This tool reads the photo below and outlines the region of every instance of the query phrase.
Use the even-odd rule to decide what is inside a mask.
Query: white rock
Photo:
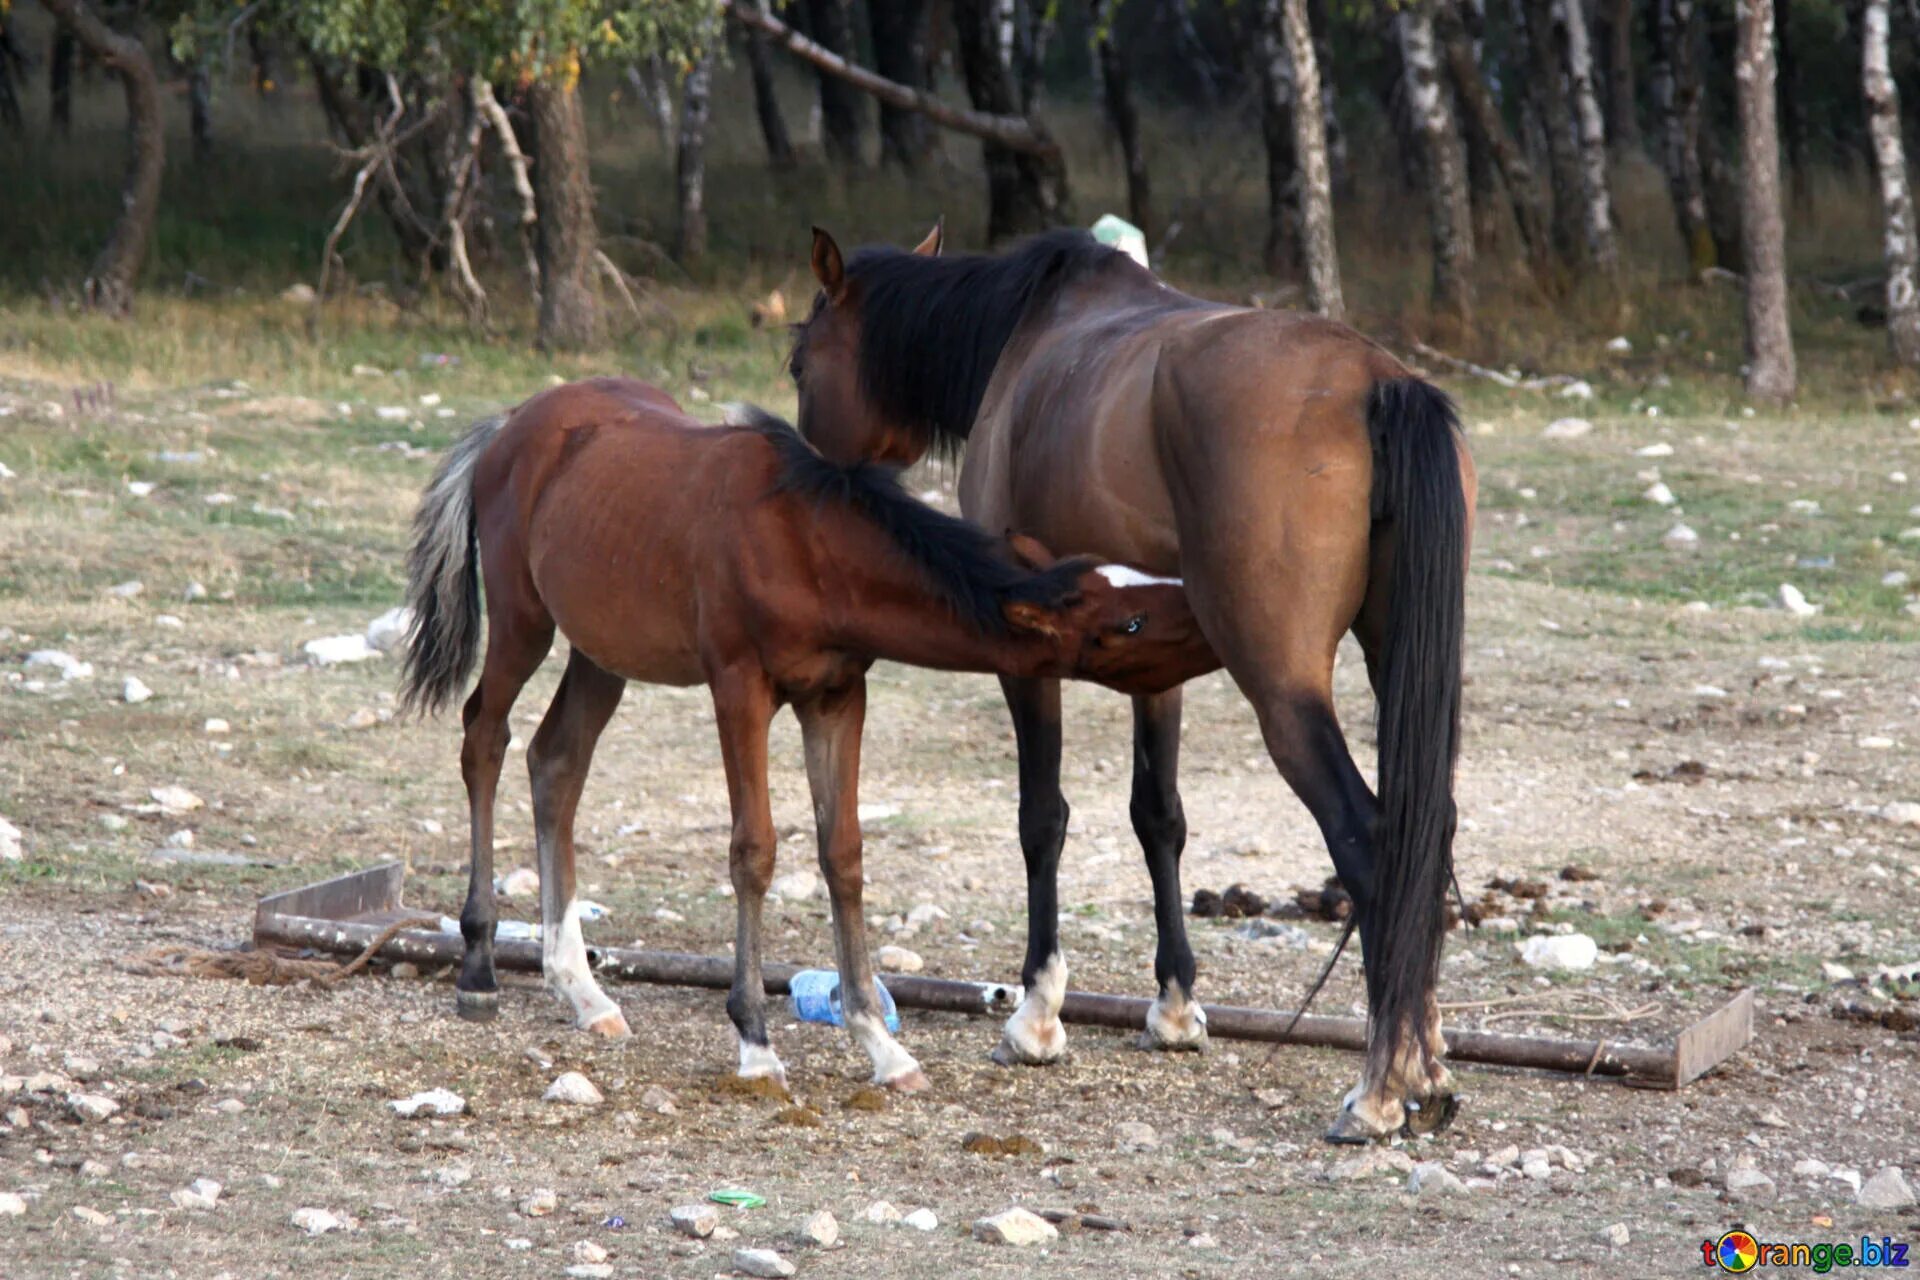
[[[297,306],[313,305],[317,296],[314,287],[303,282],[296,282],[282,291],[279,297],[282,302]]]
[[[1415,1165],[1408,1178],[1406,1186],[1408,1191],[1416,1195],[1453,1194],[1464,1194],[1467,1190],[1463,1182],[1439,1161],[1427,1161]]]
[[[609,1256],[608,1251],[593,1241],[581,1240],[571,1245],[570,1254],[576,1262],[590,1265],[607,1262]]]
[[[69,1094],[67,1100],[68,1106],[74,1114],[84,1121],[95,1122],[103,1121],[115,1115],[120,1109],[119,1104],[104,1095],[84,1093]]]
[[[1594,398],[1595,392],[1590,383],[1584,380],[1576,380],[1563,386],[1558,393],[1561,398],[1566,399],[1586,401]]]
[[[510,898],[528,896],[538,893],[540,882],[539,874],[534,868],[520,867],[510,872],[500,880],[496,890],[500,896]]]
[[[932,1232],[938,1228],[938,1218],[930,1208],[920,1207],[908,1213],[900,1220],[904,1225],[923,1232]]]
[[[121,582],[106,589],[106,594],[122,599],[131,599],[143,593],[145,584],[141,581],[136,579]]]
[[[375,411],[377,418],[382,421],[405,421],[409,416],[409,410],[403,406],[376,406]]]
[[[1892,570],[1883,575],[1880,582],[1883,587],[1896,588],[1907,586],[1910,581],[1910,576],[1905,570]]]
[[[226,719],[215,717],[208,717],[203,724],[203,732],[210,736],[218,736],[228,734],[231,730],[231,725]]]
[[[154,625],[164,629],[177,630],[183,630],[185,625],[183,620],[176,615],[168,614],[158,614],[152,620]]]
[[[1354,1181],[1375,1176],[1384,1172],[1411,1173],[1415,1162],[1402,1150],[1374,1147],[1354,1156],[1339,1161],[1327,1173],[1328,1180],[1339,1182]]]
[[[122,698],[125,703],[135,705],[144,703],[154,698],[154,691],[137,677],[128,675],[123,682]]]
[[[595,1106],[605,1101],[602,1092],[584,1075],[578,1072],[567,1072],[556,1078],[544,1093],[543,1100],[578,1106]]]
[[[196,794],[176,783],[167,786],[149,789],[149,795],[164,815],[175,816],[203,808],[205,802]]]
[[[831,1248],[839,1240],[839,1225],[831,1212],[820,1210],[807,1217],[796,1228],[796,1239],[805,1244],[823,1248]]]
[[[861,1213],[863,1220],[872,1224],[883,1225],[901,1221],[902,1217],[901,1212],[891,1202],[884,1200],[876,1200],[868,1205]]]
[[[1592,432],[1593,424],[1590,420],[1574,417],[1567,417],[1554,420],[1547,425],[1541,433],[1543,438],[1564,440],[1580,438]]]
[[[509,1250],[521,1252],[530,1251],[533,1246],[532,1240],[525,1237],[509,1237],[502,1241],[504,1245]]]
[[[773,897],[786,901],[802,901],[814,898],[822,885],[817,874],[809,870],[801,869],[779,876],[772,881],[768,891]]]
[[[1521,1164],[1521,1173],[1530,1180],[1544,1182],[1551,1178],[1551,1166],[1543,1156],[1539,1158],[1524,1159]]]
[[[574,1280],[610,1280],[614,1273],[612,1265],[604,1263],[577,1263],[564,1268],[564,1274]]]
[[[94,671],[93,664],[75,659],[72,655],[60,650],[39,650],[28,654],[23,665],[28,670],[43,666],[53,668],[63,681],[67,681],[92,678]]]
[[[297,1209],[291,1216],[291,1224],[313,1237],[337,1230],[343,1225],[338,1217],[325,1209],[306,1207]]]
[[[1635,456],[1646,458],[1657,458],[1673,456],[1675,449],[1670,443],[1662,441],[1647,445],[1635,450]]]
[[[1808,617],[1819,613],[1821,607],[1810,603],[1802,592],[1792,584],[1782,583],[1778,590],[1778,599],[1781,606],[1794,615],[1800,617]]]
[[[1208,1249],[1218,1247],[1218,1240],[1209,1233],[1201,1232],[1187,1238],[1185,1242],[1187,1246],[1193,1248]]]
[[[873,802],[869,803],[860,803],[857,808],[857,817],[862,824],[881,821],[898,816],[902,811],[900,805],[884,802]]]
[[[413,618],[412,610],[404,605],[389,610],[370,621],[365,634],[366,642],[374,649],[384,653],[391,652],[402,646],[412,626]]]
[[[1528,938],[1520,947],[1521,960],[1530,967],[1560,970],[1579,971],[1594,968],[1598,952],[1596,941],[1588,935],[1574,933],[1565,935],[1538,935]]]
[[[680,1205],[670,1210],[669,1218],[674,1228],[689,1237],[699,1239],[710,1237],[719,1223],[717,1211],[710,1205],[702,1203]]]
[[[529,1217],[542,1217],[551,1215],[558,1207],[557,1195],[553,1190],[543,1188],[535,1190],[520,1201],[518,1208],[521,1215]]]
[[[109,1225],[112,1221],[111,1216],[88,1206],[75,1206],[71,1211],[74,1217],[94,1227],[103,1227]]]
[[[318,666],[328,666],[366,661],[380,656],[380,651],[372,647],[363,634],[324,636],[308,641],[302,649],[311,663]]]
[[[1598,1242],[1611,1248],[1622,1248],[1631,1243],[1631,1233],[1625,1223],[1613,1223],[1596,1234]]]
[[[905,918],[908,926],[915,929],[927,927],[935,922],[949,919],[949,913],[937,905],[930,902],[920,902],[910,909]]]
[[[795,1265],[773,1250],[761,1248],[741,1248],[734,1251],[733,1262],[736,1271],[750,1276],[767,1278],[771,1280],[793,1276],[796,1270]]]
[[[1725,1186],[1728,1199],[1742,1201],[1765,1201],[1773,1199],[1776,1193],[1776,1186],[1772,1179],[1756,1168],[1735,1168],[1726,1173]]]
[[[1793,1167],[1792,1171],[1795,1176],[1811,1178],[1824,1178],[1829,1176],[1831,1171],[1830,1167],[1827,1163],[1816,1158],[1806,1158],[1797,1162]]]
[[[1681,523],[1672,527],[1663,537],[1663,544],[1674,550],[1696,546],[1699,542],[1699,534],[1688,525]]]
[[[424,1110],[440,1116],[458,1115],[466,1112],[467,1104],[463,1097],[442,1087],[436,1087],[404,1098],[390,1101],[388,1105],[395,1113],[403,1117],[412,1117]]]
[[[1897,1166],[1884,1166],[1860,1187],[1856,1195],[1856,1203],[1864,1207],[1880,1210],[1896,1210],[1913,1206],[1916,1202],[1916,1195]]]
[[[642,1107],[661,1115],[671,1115],[677,1113],[677,1107],[670,1092],[657,1085],[647,1087],[641,1094],[639,1101]]]
[[[1850,1169],[1836,1168],[1831,1171],[1830,1177],[1844,1183],[1857,1195],[1863,1185],[1861,1176],[1857,1171]]]
[[[171,1200],[178,1207],[189,1210],[210,1211],[217,1207],[218,1200],[223,1189],[221,1184],[211,1179],[199,1178],[189,1185],[172,1193]]]
[[[22,1216],[26,1211],[26,1203],[20,1195],[10,1192],[0,1192],[0,1217]]]
[[[1670,488],[1663,482],[1656,482],[1642,494],[1644,500],[1663,507],[1673,505],[1676,501],[1675,496]]]
[[[1152,1126],[1138,1121],[1122,1121],[1114,1127],[1114,1140],[1116,1148],[1122,1151],[1138,1152],[1151,1151],[1159,1146],[1159,1138]]]
[[[1909,801],[1898,801],[1887,804],[1880,809],[1879,816],[1883,819],[1898,825],[1920,827],[1920,803]],[[4,829],[0,829],[0,842],[4,842]]]
[[[919,954],[907,948],[890,944],[879,947],[874,954],[874,961],[883,970],[900,973],[920,973],[924,967],[924,960]]]
[[[23,857],[23,837],[21,832],[12,822],[0,816],[0,861],[20,861]]]
[[[1855,976],[1852,970],[1848,967],[1835,962],[1825,961],[1820,966],[1823,979],[1830,983],[1843,983],[1853,981]]]
[[[978,1219],[972,1225],[972,1238],[985,1243],[1024,1246],[1046,1243],[1058,1238],[1058,1232],[1053,1224],[1023,1208],[1015,1206],[995,1215]]]

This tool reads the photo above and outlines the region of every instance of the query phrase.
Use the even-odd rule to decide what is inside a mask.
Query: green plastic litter
[[[750,1209],[764,1207],[767,1202],[764,1196],[744,1189],[734,1188],[722,1188],[710,1192],[707,1198],[713,1202],[734,1207]]]

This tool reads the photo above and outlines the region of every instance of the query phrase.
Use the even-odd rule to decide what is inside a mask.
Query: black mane
[[[1056,608],[1074,595],[1087,562],[1068,559],[1037,573],[1008,559],[1000,542],[973,523],[948,515],[915,499],[901,487],[898,470],[868,461],[844,467],[821,456],[785,419],[748,405],[739,416],[740,424],[760,432],[774,447],[781,463],[776,492],[795,494],[819,504],[831,503],[852,509],[882,529],[893,543],[928,579],[961,619],[983,634],[1002,635],[1008,627],[1002,606],[1016,600]]]
[[[845,263],[848,282],[858,286],[861,326],[859,374],[863,390],[891,419],[926,433],[935,445],[955,450],[967,438],[996,363],[1016,327],[1030,312],[1055,298],[1062,288],[1123,255],[1080,230],[1055,230],[1029,238],[1002,255],[921,256],[884,245],[858,248]]]

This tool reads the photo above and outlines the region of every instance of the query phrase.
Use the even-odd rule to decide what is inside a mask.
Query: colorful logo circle
[[[1733,1273],[1744,1273],[1754,1268],[1758,1260],[1758,1245],[1751,1235],[1743,1231],[1736,1230],[1725,1233],[1717,1242],[1715,1248],[1715,1260],[1723,1270]]]

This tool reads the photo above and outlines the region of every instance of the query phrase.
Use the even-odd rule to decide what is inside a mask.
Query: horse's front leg
[[[1061,700],[1059,680],[1002,677],[1001,682],[1015,729],[1019,755],[1019,835],[1027,870],[1028,944],[1022,971],[1024,994],[1020,1006],[1006,1022],[1003,1039],[991,1057],[1003,1065],[1043,1065],[1058,1061],[1065,1054],[1066,1034],[1058,1015],[1066,992],[1067,970],[1058,933],[1058,869],[1070,812],[1060,787],[1061,751]]]
[[[770,1076],[785,1085],[785,1069],[770,1045],[766,1025],[766,1000],[760,953],[762,906],[773,876],[776,842],[768,790],[768,727],[776,706],[773,688],[760,669],[722,671],[711,684],[733,817],[729,870],[736,898],[737,926],[734,977],[726,1007],[739,1035],[739,1074],[744,1078]]]
[[[882,1015],[866,942],[863,912],[863,840],[858,818],[857,788],[865,704],[864,678],[843,689],[795,707],[804,739],[806,764],[816,817],[820,867],[830,894],[845,1025],[873,1062],[874,1082],[903,1092],[925,1089],[929,1084],[918,1063],[889,1033]]]
[[[1159,991],[1148,1013],[1140,1044],[1145,1049],[1202,1050],[1208,1039],[1204,1009],[1193,999],[1196,965],[1186,931],[1180,867],[1187,831],[1177,780],[1183,693],[1178,688],[1155,696],[1134,698],[1134,762],[1130,817],[1142,847],[1153,888],[1157,939],[1155,971]]]

